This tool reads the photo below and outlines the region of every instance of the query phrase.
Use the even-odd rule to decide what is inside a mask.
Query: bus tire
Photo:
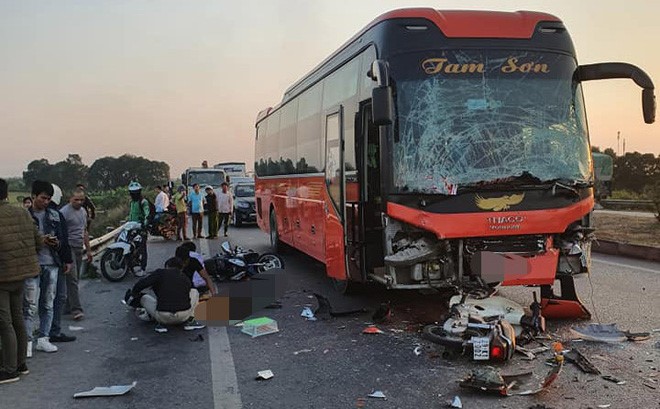
[[[270,217],[269,221],[270,229],[269,235],[270,239],[270,246],[273,252],[277,254],[278,253],[284,253],[286,245],[279,239],[279,234],[277,228],[277,222],[275,209],[273,208],[270,212]]]

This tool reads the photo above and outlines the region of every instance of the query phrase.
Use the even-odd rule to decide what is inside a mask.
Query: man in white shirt
[[[156,190],[157,194],[154,205],[156,213],[161,213],[167,211],[169,204],[169,198],[167,194],[162,190],[161,186],[156,186]]]
[[[224,226],[224,236],[227,237],[228,235],[228,226],[231,215],[233,211],[233,198],[230,192],[228,192],[228,184],[224,181],[221,186],[223,190],[217,194],[218,209],[219,215],[219,225],[220,227]]]

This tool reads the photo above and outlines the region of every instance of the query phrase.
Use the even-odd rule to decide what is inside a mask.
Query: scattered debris
[[[572,332],[584,340],[598,342],[608,342],[613,343],[626,341],[627,337],[623,332],[618,329],[616,324],[589,324],[583,327],[575,327],[571,328]]]
[[[319,317],[320,319],[324,320],[328,319],[332,317],[338,317],[359,314],[367,312],[367,309],[359,309],[339,312],[333,311],[331,304],[327,298],[317,293],[312,293],[316,298],[319,305],[317,309],[314,311],[314,315]]]
[[[600,404],[596,406],[599,408],[607,408],[611,407],[611,404]]]
[[[647,332],[645,332],[633,333],[629,331],[625,331],[624,334],[630,342],[631,341],[637,342],[644,341],[645,341],[651,338],[651,333]]]
[[[401,333],[405,332],[405,330],[399,329],[395,329],[393,328],[389,330],[394,333]]]
[[[622,385],[626,384],[626,381],[622,380],[619,379],[611,375],[601,375],[602,379],[615,383],[618,385]]]
[[[281,301],[275,301],[275,302],[265,307],[267,309],[279,309],[283,308],[283,305],[281,303]]]
[[[461,400],[459,396],[455,396],[450,404],[450,407],[455,408],[459,408],[459,409],[463,408],[463,406]]]
[[[422,353],[422,347],[420,346],[416,346],[413,351],[416,356],[420,356]]]
[[[204,340],[204,338],[202,334],[198,334],[197,337],[188,339],[192,342],[203,342]]]
[[[313,350],[311,349],[304,349],[297,351],[293,352],[294,355],[300,355],[298,354],[313,352]]]
[[[248,320],[243,322],[243,329],[240,331],[249,335],[253,338],[264,335],[275,333],[279,331],[278,326],[276,321],[271,319],[267,317],[261,317]]]
[[[138,337],[131,337],[130,340],[133,341],[137,341],[138,339]]]
[[[572,363],[576,365],[579,369],[586,373],[592,373],[590,374],[600,375],[601,373],[579,350],[573,349],[564,355],[567,361]]]
[[[233,325],[236,327],[243,327],[244,325],[245,324],[241,321],[242,322],[239,322]]]
[[[323,354],[326,354],[331,351],[329,349],[325,349],[323,352]]]
[[[490,366],[483,367],[475,370],[467,377],[458,382],[461,387],[473,388],[477,390],[495,392],[504,396],[527,395],[532,395],[540,392],[545,389],[555,381],[562,369],[564,360],[562,354],[556,352],[553,361],[552,368],[544,377],[540,379],[531,372],[526,372],[515,374],[503,375],[497,370]]]
[[[310,307],[304,307],[300,315],[310,321],[316,321],[317,319],[314,314]]]
[[[91,390],[77,393],[73,395],[74,398],[93,397],[116,396],[123,395],[127,393],[137,385],[137,381],[135,381],[130,385],[116,385],[108,387],[96,387]]]
[[[268,380],[274,377],[274,375],[272,371],[270,370],[262,370],[257,373],[257,377],[254,379],[259,380]]]
[[[374,391],[374,392],[368,395],[368,397],[372,398],[385,399],[387,399],[386,398],[385,394],[381,391]]]
[[[370,325],[361,332],[364,334],[382,334],[385,332],[373,325]]]
[[[376,323],[384,323],[388,321],[391,317],[392,313],[391,307],[391,303],[389,301],[385,303],[381,303],[379,307],[372,316],[372,320]]]
[[[657,388],[656,386],[646,382],[644,382],[643,385],[651,389],[656,390]]]
[[[84,327],[76,326],[69,326],[69,331],[81,331],[85,328]]]

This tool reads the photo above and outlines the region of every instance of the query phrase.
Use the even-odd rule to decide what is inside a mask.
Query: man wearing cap
[[[208,217],[208,229],[209,235],[205,238],[210,239],[217,238],[217,234],[219,229],[218,220],[218,204],[216,195],[212,186],[206,186],[205,190],[206,194],[206,198]]]
[[[183,234],[183,240],[188,240],[187,236],[187,204],[186,191],[185,187],[182,185],[178,187],[177,192],[173,196],[176,208],[177,214],[177,240],[182,240],[182,232]]]

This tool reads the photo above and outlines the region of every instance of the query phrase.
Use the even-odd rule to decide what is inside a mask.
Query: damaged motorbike
[[[442,325],[428,325],[423,330],[423,338],[444,346],[447,353],[456,354],[471,354],[474,360],[487,361],[505,361],[511,359],[516,349],[517,339],[524,335],[529,335],[533,336],[545,331],[545,321],[541,314],[541,307],[534,292],[534,301],[530,306],[531,314],[526,313],[521,306],[514,302],[498,296],[488,296],[482,299],[471,297],[467,292],[460,296],[453,296],[450,301],[450,310]]]
[[[237,281],[248,278],[272,269],[280,269],[284,268],[284,262],[281,257],[273,253],[266,253],[260,254],[250,249],[244,249],[240,246],[232,247],[229,242],[223,242],[219,253],[215,256],[208,259],[204,260],[204,265],[210,276],[219,281]]]

